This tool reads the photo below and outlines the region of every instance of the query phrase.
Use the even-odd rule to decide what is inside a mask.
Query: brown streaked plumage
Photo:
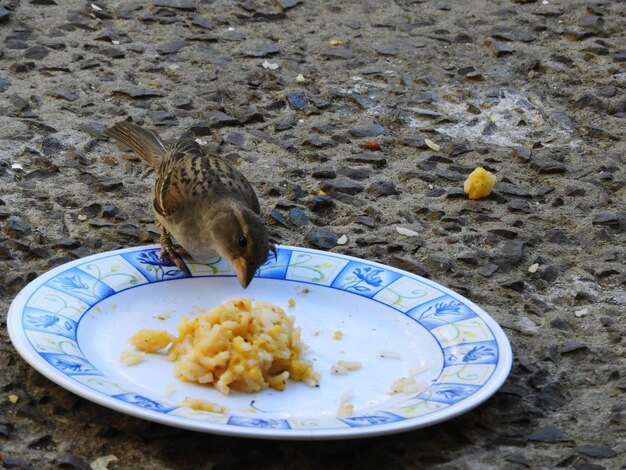
[[[197,141],[185,136],[171,146],[166,146],[157,134],[128,122],[120,122],[108,129],[105,133],[130,148],[155,169],[156,177],[153,193],[153,208],[156,221],[161,228],[161,257],[169,259],[189,275],[189,270],[179,257],[182,256],[203,260],[209,257],[215,252],[226,258],[236,271],[238,279],[244,288],[248,286],[257,270],[266,261],[269,250],[275,251],[275,246],[269,243],[266,226],[261,216],[259,203],[253,188],[248,181],[240,172],[218,157],[204,154]],[[183,250],[175,250],[171,236],[182,246]]]

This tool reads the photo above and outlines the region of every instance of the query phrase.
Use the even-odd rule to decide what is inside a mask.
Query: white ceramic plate
[[[41,373],[64,388],[103,406],[148,420],[192,430],[238,436],[283,439],[332,439],[379,435],[415,429],[450,419],[479,405],[497,391],[509,373],[513,356],[504,332],[491,317],[473,303],[436,283],[388,266],[328,252],[285,246],[278,247],[278,259],[269,258],[247,290],[242,290],[227,262],[219,257],[202,264],[189,264],[191,278],[159,259],[159,246],[146,246],[98,254],[60,266],[34,280],[20,292],[11,305],[8,316],[8,328],[12,342],[22,357]],[[173,364],[167,361],[164,354],[148,355],[146,361],[131,368],[120,363],[120,354],[129,347],[127,339],[141,328],[164,329],[174,333],[182,316],[191,316],[231,298],[245,296],[274,303],[296,317],[296,325],[301,328],[303,341],[310,347],[307,357],[322,376],[319,388],[290,382],[283,393],[271,389],[255,394],[234,393],[225,397],[211,387],[181,383],[173,375]],[[197,411],[178,405],[186,396],[208,400],[228,407],[226,415]],[[392,382],[401,377],[414,377],[419,389],[409,393],[389,394]],[[330,374],[331,366],[339,360],[360,360],[362,368],[344,375]],[[349,417],[336,416],[343,397],[349,395],[355,411]],[[333,336],[338,330],[344,334],[340,340]],[[290,309],[288,299],[295,299],[296,305]]]

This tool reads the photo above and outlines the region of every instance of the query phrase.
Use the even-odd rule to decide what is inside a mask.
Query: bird
[[[276,246],[269,241],[268,231],[261,213],[259,201],[251,184],[241,172],[216,155],[204,153],[199,143],[187,135],[180,138],[172,145],[165,145],[157,133],[125,120],[115,124],[106,130],[105,134],[131,149],[155,170],[155,181],[152,193],[152,207],[156,223],[160,228],[161,258],[174,264],[190,277],[190,271],[181,258],[204,260],[216,254],[226,259],[233,268],[242,287],[247,289],[259,267],[267,261],[271,250],[276,258]],[[172,236],[181,247],[174,247]]]

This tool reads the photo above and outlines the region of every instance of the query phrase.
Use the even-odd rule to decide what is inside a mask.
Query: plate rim
[[[135,251],[159,249],[161,245],[151,244],[104,251],[70,261],[46,271],[23,287],[10,304],[7,315],[7,328],[11,342],[21,357],[33,368],[57,385],[87,400],[109,409],[142,419],[182,429],[234,437],[288,440],[329,440],[373,437],[420,429],[453,419],[474,409],[492,397],[501,387],[509,376],[513,359],[511,344],[504,330],[492,316],[468,298],[440,284],[408,271],[374,261],[339,253],[288,245],[278,245],[277,248],[329,255],[386,269],[415,279],[463,302],[487,324],[498,347],[499,359],[493,372],[485,384],[470,396],[445,408],[444,413],[433,413],[403,420],[374,426],[359,427],[311,429],[281,429],[238,426],[182,418],[132,405],[85,386],[60,373],[47,363],[43,362],[30,343],[21,340],[28,339],[21,325],[22,312],[29,298],[36,290],[58,274],[93,260]],[[183,281],[189,278],[178,278],[169,280],[159,280],[148,283]],[[220,277],[235,277],[230,275],[196,276],[209,278]],[[103,299],[86,309],[85,314],[100,303]],[[283,282],[288,279],[267,278],[271,281]],[[306,285],[308,281],[298,281]]]

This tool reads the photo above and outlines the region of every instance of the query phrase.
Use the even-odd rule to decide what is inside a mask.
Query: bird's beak
[[[255,273],[249,273],[248,265],[245,259],[241,257],[233,259],[232,264],[235,271],[238,279],[241,285],[245,289],[249,285]]]

